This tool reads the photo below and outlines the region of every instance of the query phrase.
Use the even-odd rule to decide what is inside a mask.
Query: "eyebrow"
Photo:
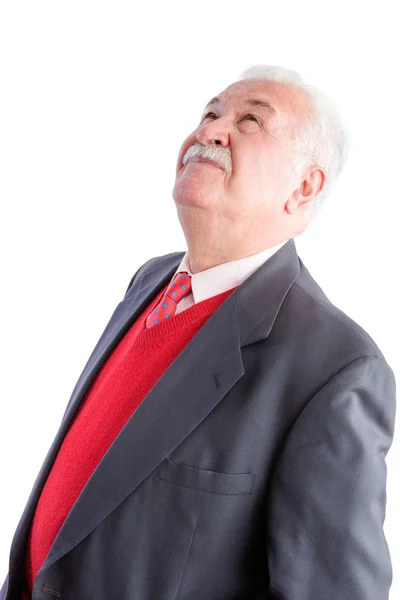
[[[244,102],[253,106],[255,106],[265,108],[271,112],[272,114],[276,114],[276,110],[273,107],[268,101],[256,99],[245,99]],[[205,110],[212,104],[218,104],[222,101],[219,97],[215,97],[210,100],[206,106]]]

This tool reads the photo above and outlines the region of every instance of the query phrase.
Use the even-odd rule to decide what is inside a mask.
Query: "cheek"
[[[266,182],[270,183],[276,176],[279,166],[279,161],[273,152],[266,152],[264,148],[253,147],[249,150],[244,149],[242,155],[236,162],[236,173],[237,179],[241,184],[245,184],[254,187],[264,186]]]
[[[267,182],[271,185],[277,185],[285,179],[288,171],[288,160],[286,154],[277,146],[266,152],[267,151],[261,152],[255,158],[253,162],[253,174],[257,173],[261,184]]]

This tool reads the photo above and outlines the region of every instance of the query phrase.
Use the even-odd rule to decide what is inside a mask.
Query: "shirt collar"
[[[288,240],[255,254],[232,261],[217,265],[200,272],[193,274],[190,269],[190,262],[188,252],[186,252],[174,274],[173,277],[180,271],[186,271],[191,277],[191,282],[194,304],[224,292],[239,285],[285,244]]]

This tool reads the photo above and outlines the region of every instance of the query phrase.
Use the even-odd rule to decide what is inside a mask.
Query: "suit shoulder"
[[[167,269],[168,266],[176,263],[177,259],[182,258],[186,252],[182,251],[180,252],[174,252],[159,256],[153,257],[144,262],[137,270],[131,278],[125,293],[125,297],[130,291],[133,286],[134,279],[140,278],[144,274],[151,272],[152,270],[164,265]]]
[[[365,329],[330,300],[299,258],[300,266],[300,272],[292,288],[293,299],[296,304],[297,308],[302,307],[302,314],[306,316],[310,327],[316,335],[321,334],[321,341],[325,340],[326,344],[333,344],[351,354],[360,356],[373,354],[387,362],[385,357],[375,341]]]
[[[176,251],[178,252],[173,252],[158,256],[153,257],[144,263],[141,268],[145,271],[149,271],[156,267],[158,267],[163,264],[175,263],[177,258],[184,257],[185,251]]]

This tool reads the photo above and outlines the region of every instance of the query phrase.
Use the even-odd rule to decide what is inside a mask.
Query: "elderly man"
[[[329,100],[291,71],[274,67],[254,67],[207,104],[196,128],[185,140],[178,157],[173,195],[188,250],[152,258],[138,269],[94,349],[74,389],[58,431],[33,488],[12,543],[8,576],[0,593],[0,600],[55,597],[64,600],[387,600],[392,575],[390,557],[384,533],[386,470],[385,457],[392,442],[395,410],[395,381],[393,372],[372,337],[328,300],[297,255],[293,238],[305,230],[322,198],[344,164],[346,141],[338,116]]]

